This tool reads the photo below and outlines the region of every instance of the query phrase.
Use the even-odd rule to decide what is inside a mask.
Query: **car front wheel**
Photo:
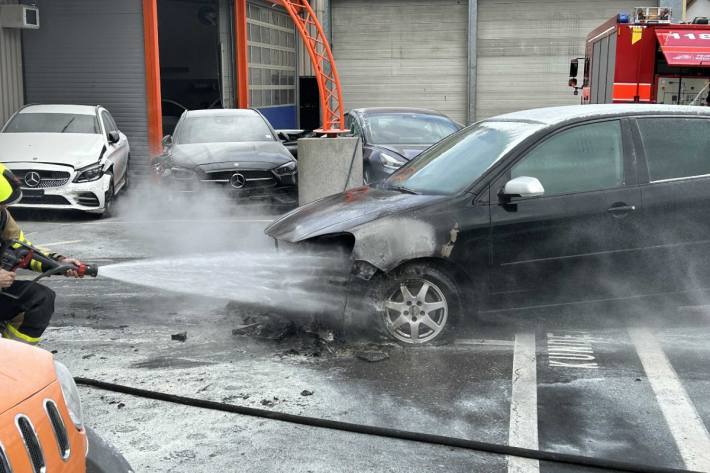
[[[462,309],[462,298],[458,286],[449,272],[433,264],[415,263],[407,265],[388,274],[373,282],[377,287],[375,295],[378,321],[382,331],[402,344],[409,345],[440,343],[448,341],[455,325],[460,320]]]
[[[113,177],[112,175],[109,183],[109,187],[105,193],[104,207],[104,211],[101,215],[102,218],[107,218],[111,216],[112,209],[113,205],[113,200],[115,196],[115,189]]]

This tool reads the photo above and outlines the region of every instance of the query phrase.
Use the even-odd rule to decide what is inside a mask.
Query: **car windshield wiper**
[[[388,186],[389,189],[396,190],[405,193],[407,193],[415,195],[419,195],[420,193],[414,190],[408,188],[404,186]]]
[[[64,133],[68,128],[74,121],[76,117],[72,117],[69,121],[62,129],[60,133]]]

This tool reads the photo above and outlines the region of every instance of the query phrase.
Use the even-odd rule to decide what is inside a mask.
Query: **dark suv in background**
[[[352,136],[361,137],[363,150],[363,175],[365,184],[371,184],[384,180],[400,167],[432,145],[462,128],[460,124],[443,114],[433,110],[414,108],[394,107],[354,109],[345,114],[346,125]]]
[[[533,295],[540,303],[565,302],[653,293],[657,291],[701,286],[710,274],[710,107],[643,105],[590,105],[530,110],[494,117],[470,126],[436,144],[397,171],[383,183],[335,195],[297,209],[270,226],[266,232],[277,240],[294,243],[339,244],[351,249],[352,270],[366,286],[363,309],[377,317],[352,318],[375,323],[388,335],[407,345],[443,340],[461,318],[474,316],[478,308],[529,304]]]

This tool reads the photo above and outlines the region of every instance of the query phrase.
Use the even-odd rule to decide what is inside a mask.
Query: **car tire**
[[[366,168],[363,172],[363,185],[368,186],[371,184],[369,176],[369,173]]]
[[[85,427],[89,445],[86,463],[86,473],[132,473],[133,470],[127,461],[115,447],[104,440],[91,428]]]
[[[461,292],[452,275],[443,266],[432,263],[409,263],[387,274],[377,276],[372,281],[369,299],[375,303],[376,318],[379,331],[402,345],[409,346],[427,344],[441,344],[449,341],[456,325],[460,322],[463,310]]]
[[[130,160],[131,158],[129,153],[126,165],[126,169],[124,171],[124,182],[123,186],[121,190],[124,192],[129,189],[129,170]]]
[[[104,210],[100,215],[101,218],[107,218],[111,217],[112,213],[113,206],[113,202],[115,195],[115,189],[113,176],[112,174],[109,183],[109,187],[105,193]]]

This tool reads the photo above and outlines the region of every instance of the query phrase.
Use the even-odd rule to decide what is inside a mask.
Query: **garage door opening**
[[[230,2],[226,0],[158,0],[158,24],[160,67],[160,79],[162,100],[161,105],[163,117],[163,134],[171,134],[180,116],[184,110],[233,107],[232,52],[232,15]]]
[[[300,128],[307,130],[316,130],[320,124],[320,104],[319,91],[316,76],[299,77],[299,117]]]

